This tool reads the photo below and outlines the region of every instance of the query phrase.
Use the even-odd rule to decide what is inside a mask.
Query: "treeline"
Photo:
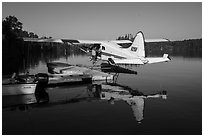
[[[145,51],[147,56],[161,56],[165,53],[167,53],[173,56],[177,56],[192,57],[202,57],[202,39],[191,39],[187,40],[179,41],[159,42],[145,43]],[[117,37],[117,40],[128,40],[133,41],[135,37],[131,34],[125,34],[127,35]]]
[[[8,74],[8,72],[18,72],[18,66],[22,66],[23,62],[23,57],[25,56],[23,50],[23,40],[19,38],[23,31],[22,28],[23,28],[22,23],[18,21],[18,19],[14,16],[10,16],[3,19],[2,24],[2,70],[3,74]]]
[[[39,64],[39,61],[43,59],[43,61],[50,61],[51,59],[58,58],[60,53],[64,52],[64,49],[60,48],[62,46],[55,45],[57,44],[51,46],[47,44],[44,43],[40,44],[35,43],[24,42],[22,38],[24,37],[35,38],[39,38],[37,34],[23,30],[23,23],[22,23],[14,16],[9,16],[2,20],[2,71],[3,75],[12,74],[13,72],[17,72],[18,73],[26,70],[26,68],[31,68]],[[50,38],[52,37],[46,37],[44,36],[40,38]]]
[[[25,37],[32,38],[38,38],[38,35],[32,32],[29,32],[25,30],[23,30],[23,24],[14,16],[10,16],[6,17],[4,20],[3,18],[2,27],[2,32],[4,37],[5,35],[5,39],[13,38],[13,39]]]
[[[173,55],[177,56],[180,55],[191,57],[202,57],[202,39],[188,39],[190,40],[176,41],[172,42],[173,50],[173,52],[172,50]]]

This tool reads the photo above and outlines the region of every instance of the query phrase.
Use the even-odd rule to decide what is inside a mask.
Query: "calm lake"
[[[120,74],[116,83],[98,83],[79,85],[69,85],[61,87],[54,87],[45,89],[45,94],[38,96],[34,95],[18,96],[2,96],[2,134],[6,135],[11,134],[17,134],[38,135],[45,134],[49,135],[62,134],[66,135],[71,134],[79,135],[84,134],[107,135],[112,134],[121,135],[132,134],[155,135],[159,134],[170,135],[179,135],[202,134],[202,57],[185,57],[181,56],[171,56],[171,61],[167,63],[162,63],[142,66],[133,68],[139,73],[137,75],[127,74]],[[61,57],[52,59],[52,61],[62,62],[66,62],[70,64],[77,64],[92,65],[88,57],[83,54],[72,54],[67,57]],[[46,61],[39,59],[35,65],[27,66],[27,70],[32,74],[43,72],[47,73]],[[134,97],[127,100],[128,92],[134,93]],[[118,97],[114,100],[108,98],[109,94],[113,94]]]

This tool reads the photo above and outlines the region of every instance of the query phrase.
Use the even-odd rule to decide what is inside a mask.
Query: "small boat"
[[[30,94],[34,94],[35,92],[35,88],[36,90],[37,83],[21,83],[23,84],[17,83],[13,83],[15,84],[3,84],[2,87],[2,95],[15,95]]]
[[[31,75],[27,74],[23,75],[17,75],[14,73],[11,78],[7,77],[3,77],[2,82],[2,94],[3,96],[10,95],[21,95],[30,94],[34,94],[36,89],[37,85],[43,86],[47,84],[48,82],[48,76],[45,74],[40,73],[36,75]]]

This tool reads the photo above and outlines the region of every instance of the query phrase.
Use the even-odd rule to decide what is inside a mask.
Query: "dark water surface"
[[[78,135],[85,134],[95,134],[99,135],[116,134],[162,134],[169,135],[181,134],[185,135],[192,134],[202,134],[202,58],[198,58],[176,57],[172,56],[172,61],[167,63],[154,64],[133,68],[138,71],[138,75],[119,74],[116,84],[110,83],[96,83],[84,85],[78,85],[49,88],[40,90],[45,90],[44,94],[40,95],[14,96],[2,97],[3,106],[2,113],[2,134],[27,134],[31,135],[36,134],[46,134],[50,135],[55,134],[74,134]],[[87,64],[89,59],[84,55],[73,56],[67,58],[61,58],[54,60],[56,61],[67,62],[71,64]],[[30,73],[47,72],[46,64],[40,61],[39,64],[29,69]],[[114,96],[116,100],[110,100],[110,96]],[[129,95],[134,95],[130,99]],[[163,90],[167,92],[162,93]],[[31,105],[24,105],[29,103]]]

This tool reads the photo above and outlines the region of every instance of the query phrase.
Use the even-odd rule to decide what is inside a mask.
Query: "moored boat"
[[[40,85],[40,86],[45,85],[47,84],[48,80],[48,75],[47,77],[45,73],[42,78],[41,74],[33,75],[27,75],[29,74],[23,75],[18,75],[18,76],[14,73],[11,78],[7,77],[3,77],[2,84],[2,94],[3,96],[8,95],[19,95],[30,94],[34,94],[37,86]]]
[[[15,95],[30,94],[34,94],[35,92],[35,88],[36,90],[37,83],[15,83],[11,84],[2,84],[2,95]]]

